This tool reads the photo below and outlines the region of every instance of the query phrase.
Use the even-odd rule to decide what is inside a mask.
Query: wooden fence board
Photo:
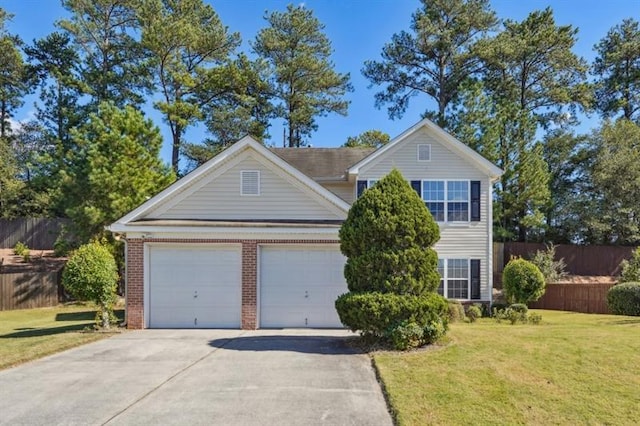
[[[48,307],[57,305],[59,300],[58,289],[61,271],[49,271],[43,272],[5,273],[0,274],[0,311],[7,310]]]
[[[59,218],[20,218],[10,220],[4,219],[0,219],[0,248],[13,248],[17,242],[24,242],[30,249],[48,250],[52,249],[55,241],[62,229],[62,227],[71,223],[69,219]]]
[[[570,311],[576,312],[606,314],[610,313],[606,300],[608,290],[615,284],[611,283],[591,283],[587,284],[547,284],[545,294],[538,301],[530,303],[529,307],[535,309],[544,309]]]

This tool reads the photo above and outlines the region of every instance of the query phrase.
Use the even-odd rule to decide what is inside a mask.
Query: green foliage
[[[170,184],[175,178],[172,172],[158,157],[162,142],[159,130],[137,110],[129,106],[121,110],[110,104],[102,104],[97,113],[91,115],[88,122],[73,132],[73,140],[81,149],[74,158],[74,165],[66,174],[66,194],[69,206],[67,213],[73,220],[76,227],[73,232],[83,241],[87,241],[90,237],[102,234],[105,226],[116,220]]]
[[[527,314],[528,312],[528,307],[526,304],[520,303],[514,303],[509,306],[510,309],[516,312],[523,314]]]
[[[594,47],[597,53],[593,66],[593,72],[597,76],[596,85],[596,105],[598,109],[607,119],[622,113],[622,117],[628,120],[638,120],[640,116],[640,30],[638,21],[627,17],[622,23],[611,28],[605,37]]]
[[[576,29],[570,26],[557,26],[550,8],[543,11],[534,11],[520,23],[505,19],[502,31],[493,38],[479,42],[476,51],[485,66],[479,83],[469,84],[456,100],[454,132],[463,136],[466,143],[477,147],[505,171],[498,184],[494,212],[495,235],[498,239],[523,241],[539,238],[543,231],[544,213],[550,200],[548,167],[545,161],[543,147],[535,138],[539,129],[548,128],[551,123],[571,125],[570,112],[577,107],[589,105],[590,91],[586,81],[586,63],[572,52],[576,39]]]
[[[510,302],[524,304],[528,302],[537,300],[545,293],[545,279],[538,267],[529,261],[522,259],[512,259],[505,267],[503,271],[503,289],[506,299]]]
[[[16,243],[13,249],[14,254],[18,256],[23,256],[29,249],[27,245],[19,241],[19,242]]]
[[[186,129],[195,124],[203,118],[203,108],[207,105],[217,105],[228,96],[236,94],[235,77],[230,77],[229,57],[240,44],[240,37],[238,33],[229,33],[212,6],[200,0],[143,0],[139,12],[142,35],[142,44],[149,53],[152,72],[162,95],[162,99],[155,103],[155,107],[162,113],[171,130],[172,140],[172,165],[175,174],[179,174],[179,155]]]
[[[519,322],[526,324],[528,321],[527,313],[520,312],[517,310],[510,307],[503,310],[498,310],[494,308],[493,316],[496,322],[500,323],[503,321],[508,321],[511,325],[515,325]]]
[[[448,310],[447,319],[449,323],[460,322],[458,321],[463,321],[466,317],[465,311],[463,305],[457,300],[447,299]]]
[[[390,137],[388,134],[378,130],[368,130],[355,137],[349,136],[347,140],[343,146],[347,147],[378,148],[385,145],[390,141]]]
[[[628,282],[613,286],[608,292],[607,297],[607,304],[610,310],[613,314],[620,315],[640,316],[640,282]]]
[[[542,320],[542,316],[540,314],[534,313],[529,313],[528,316],[528,323],[535,325],[536,325],[540,324]]]
[[[445,299],[434,293],[427,293],[421,296],[374,292],[354,293],[350,292],[340,296],[335,303],[341,322],[353,331],[358,331],[367,336],[382,338],[392,329],[403,323],[414,323],[422,328],[447,316],[448,308]]]
[[[69,17],[58,22],[59,26],[70,36],[78,53],[82,60],[81,76],[83,92],[90,96],[94,111],[102,102],[110,102],[119,107],[127,105],[142,105],[145,100],[144,94],[149,89],[150,81],[146,64],[146,57],[139,40],[135,37],[139,32],[139,23],[135,7],[137,2],[116,0],[63,0],[62,4],[69,13]]]
[[[439,339],[445,335],[448,328],[448,324],[445,319],[441,316],[437,317],[439,318],[435,318],[430,321],[424,326],[423,331],[422,344],[430,344],[435,342]]]
[[[413,95],[420,92],[435,100],[439,109],[434,113],[427,111],[425,115],[434,116],[440,126],[447,127],[446,109],[450,102],[456,99],[461,84],[478,71],[478,57],[474,53],[476,41],[495,27],[498,21],[487,0],[421,0],[422,7],[412,15],[411,32],[403,31],[392,36],[392,40],[382,48],[382,61],[366,61],[362,72],[374,85],[386,85],[384,91],[376,93],[375,98],[377,108],[389,103],[388,113],[391,118],[401,117],[406,110]]]
[[[467,308],[466,312],[466,316],[472,324],[473,323],[477,321],[477,319],[478,319],[482,317],[482,312],[481,310],[478,306],[472,305]]]
[[[84,245],[74,251],[66,265],[62,278],[62,283],[65,289],[74,297],[81,300],[91,301],[97,305],[101,312],[99,324],[104,328],[110,328],[113,311],[113,307],[116,301],[116,293],[118,277],[115,259],[107,247],[99,242],[94,242]]]
[[[605,122],[600,130],[593,133],[590,139],[595,153],[595,159],[592,170],[592,183],[594,190],[592,196],[596,203],[586,223],[596,242],[607,244],[634,245],[640,245],[640,125],[625,119],[620,119],[613,123]]]
[[[547,246],[546,250],[537,250],[530,261],[535,265],[536,265],[543,275],[546,283],[552,283],[560,281],[567,276],[566,265],[563,258],[555,261],[556,253],[556,249],[554,245],[551,244]]]
[[[620,265],[621,270],[620,283],[631,282],[640,282],[640,246],[633,251],[631,259],[629,260],[626,259],[622,261]]]
[[[345,276],[350,292],[339,297],[336,301],[336,308],[342,323],[354,331],[359,331],[365,336],[371,336],[379,340],[389,339],[394,347],[402,349],[431,342],[445,333],[450,304],[434,292],[441,280],[437,270],[437,255],[431,247],[439,238],[439,229],[422,201],[398,171],[394,169],[354,202],[340,230],[341,251],[348,258],[345,267]]]
[[[529,313],[528,307],[524,304],[515,303],[503,308],[494,305],[492,316],[498,324],[504,321],[508,321],[512,326],[518,323],[527,324],[527,323],[536,325],[541,323],[542,315],[535,313]]]
[[[440,280],[437,270],[437,254],[431,247],[439,238],[439,229],[424,203],[398,171],[394,169],[354,202],[345,221],[340,230],[341,251],[348,258],[345,267],[345,275],[350,292],[374,291],[418,295],[436,290]]]
[[[424,336],[423,328],[414,322],[403,321],[402,323],[392,328],[387,334],[392,346],[396,350],[406,350],[420,345]]]
[[[346,92],[353,90],[349,82],[350,74],[340,74],[334,71],[334,65],[330,59],[332,50],[330,41],[323,32],[324,26],[314,15],[311,9],[289,4],[285,12],[271,12],[264,16],[270,26],[259,31],[252,45],[254,52],[268,63],[272,77],[271,82],[273,96],[281,102],[275,106],[275,115],[285,120],[288,130],[287,141],[289,147],[298,147],[304,145],[304,138],[317,129],[316,118],[331,113],[346,115],[349,102],[342,99]]]

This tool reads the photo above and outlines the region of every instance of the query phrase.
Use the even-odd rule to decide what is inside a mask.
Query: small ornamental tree
[[[632,256],[630,260],[623,260],[620,265],[621,272],[620,281],[621,283],[632,282],[640,282],[640,246],[637,249],[633,251]]]
[[[520,258],[510,260],[503,270],[503,288],[506,298],[509,303],[514,303],[525,304],[529,302],[538,300],[544,294],[546,282],[544,276],[538,267],[533,263]]]
[[[431,248],[439,239],[439,228],[421,198],[410,186],[398,170],[394,169],[354,202],[340,230],[341,251],[348,258],[344,270],[349,292],[339,297],[336,303],[336,308],[343,324],[353,330],[380,340],[387,339],[397,348],[404,349],[418,344],[429,343],[441,336],[446,329],[447,302],[435,292],[440,280],[437,270],[437,253]],[[423,330],[417,339],[414,330]]]
[[[116,293],[118,277],[115,259],[107,247],[96,241],[85,245],[74,251],[66,265],[62,278],[62,283],[65,289],[74,297],[80,300],[90,301],[96,304],[99,309],[97,319],[102,328],[109,329],[111,321],[114,316],[113,308],[117,299]]]

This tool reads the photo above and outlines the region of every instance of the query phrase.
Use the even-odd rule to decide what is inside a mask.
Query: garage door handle
[[[309,297],[308,292],[309,291],[305,291],[305,298],[308,298]]]
[[[194,296],[194,298],[197,298],[198,296],[197,291],[195,291]]]

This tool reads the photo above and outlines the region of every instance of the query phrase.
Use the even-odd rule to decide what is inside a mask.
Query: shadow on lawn
[[[606,322],[607,325],[640,325],[640,318],[636,319],[626,319],[622,320],[610,321]]]
[[[55,322],[72,321],[86,321],[79,324],[67,325],[63,325],[54,327],[38,328],[16,328],[14,332],[0,335],[0,339],[9,338],[21,338],[36,337],[60,334],[63,333],[83,330],[87,327],[91,327],[94,323],[96,311],[81,311],[83,312],[63,313],[56,314]],[[117,317],[121,322],[124,317],[124,309],[120,309],[115,311]]]

